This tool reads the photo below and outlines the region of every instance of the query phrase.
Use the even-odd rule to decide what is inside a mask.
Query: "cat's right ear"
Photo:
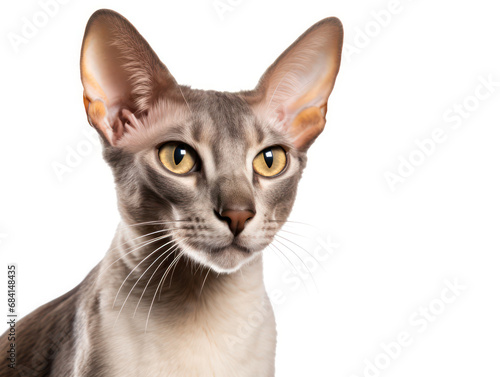
[[[161,92],[176,86],[175,80],[146,41],[128,20],[114,11],[102,9],[94,13],[89,20],[86,28],[82,46],[80,63],[82,84],[84,88],[84,103],[89,122],[96,128],[107,143],[115,147],[129,127],[139,127],[141,123],[138,119],[141,115],[145,114]]]
[[[340,65],[343,36],[343,30],[341,22],[335,16],[316,23],[297,39],[268,69],[261,78],[257,87],[253,93],[257,96],[250,101],[257,102],[256,109],[262,116],[277,119],[281,125],[289,134],[296,148],[303,151],[307,150],[314,140],[322,131],[326,122],[327,101],[333,88]]]

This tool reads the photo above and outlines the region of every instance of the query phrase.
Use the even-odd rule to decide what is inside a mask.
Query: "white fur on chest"
[[[108,360],[112,360],[113,370],[113,375],[120,376],[134,376],[203,377],[207,376],[226,377],[253,377],[257,376],[268,377],[273,376],[276,339],[274,319],[271,315],[266,318],[262,318],[262,322],[256,326],[256,322],[246,323],[227,318],[216,324],[211,322],[186,324],[183,328],[169,329],[156,329],[152,328],[146,333],[137,329],[122,329],[120,335],[107,338]]]
[[[171,321],[157,317],[149,322],[145,334],[145,318],[138,316],[134,318],[122,314],[115,324],[116,312],[105,313],[102,342],[106,360],[113,370],[109,376],[182,377],[274,377],[274,364],[276,341],[276,330],[274,317],[269,300],[261,283],[252,287],[232,287],[229,293],[214,295],[207,305],[182,315]]]

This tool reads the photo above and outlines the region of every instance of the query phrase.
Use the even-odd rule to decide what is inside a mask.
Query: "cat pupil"
[[[272,168],[271,167],[273,163],[273,154],[272,150],[269,150],[264,152],[264,159],[268,168]]]
[[[183,159],[187,152],[185,148],[181,146],[177,146],[174,152],[174,161],[177,166]]]

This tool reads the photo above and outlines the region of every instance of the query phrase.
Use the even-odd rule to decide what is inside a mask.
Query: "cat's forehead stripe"
[[[222,161],[227,159],[228,155],[232,155],[237,159],[244,156],[246,150],[253,145],[260,145],[266,137],[274,134],[257,119],[247,102],[235,93],[208,92],[193,90],[187,91],[186,102],[171,102],[166,99],[161,100],[148,114],[146,118],[142,119],[140,129],[133,129],[119,142],[131,152],[135,152],[157,146],[161,142],[181,140],[194,146],[204,144],[213,150],[216,166]]]
[[[202,126],[203,128],[202,122],[198,119],[194,119],[191,124],[192,136],[194,140],[194,141],[199,142],[201,141],[202,133]]]
[[[209,92],[194,91],[187,99],[194,114],[198,119],[189,123],[189,131],[196,142],[209,146],[213,153],[215,167],[219,169],[224,166],[229,168],[228,157],[232,157],[229,162],[241,164],[245,157],[245,152],[252,144],[259,143],[265,135],[256,120],[248,104],[238,95],[231,93]]]

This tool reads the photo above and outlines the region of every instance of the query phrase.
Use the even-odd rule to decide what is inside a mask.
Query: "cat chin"
[[[185,254],[197,263],[209,268],[218,273],[230,274],[239,271],[244,266],[258,258],[261,254],[261,251],[255,251],[243,250],[242,248],[231,245],[225,248],[209,252],[188,247],[183,247]]]

